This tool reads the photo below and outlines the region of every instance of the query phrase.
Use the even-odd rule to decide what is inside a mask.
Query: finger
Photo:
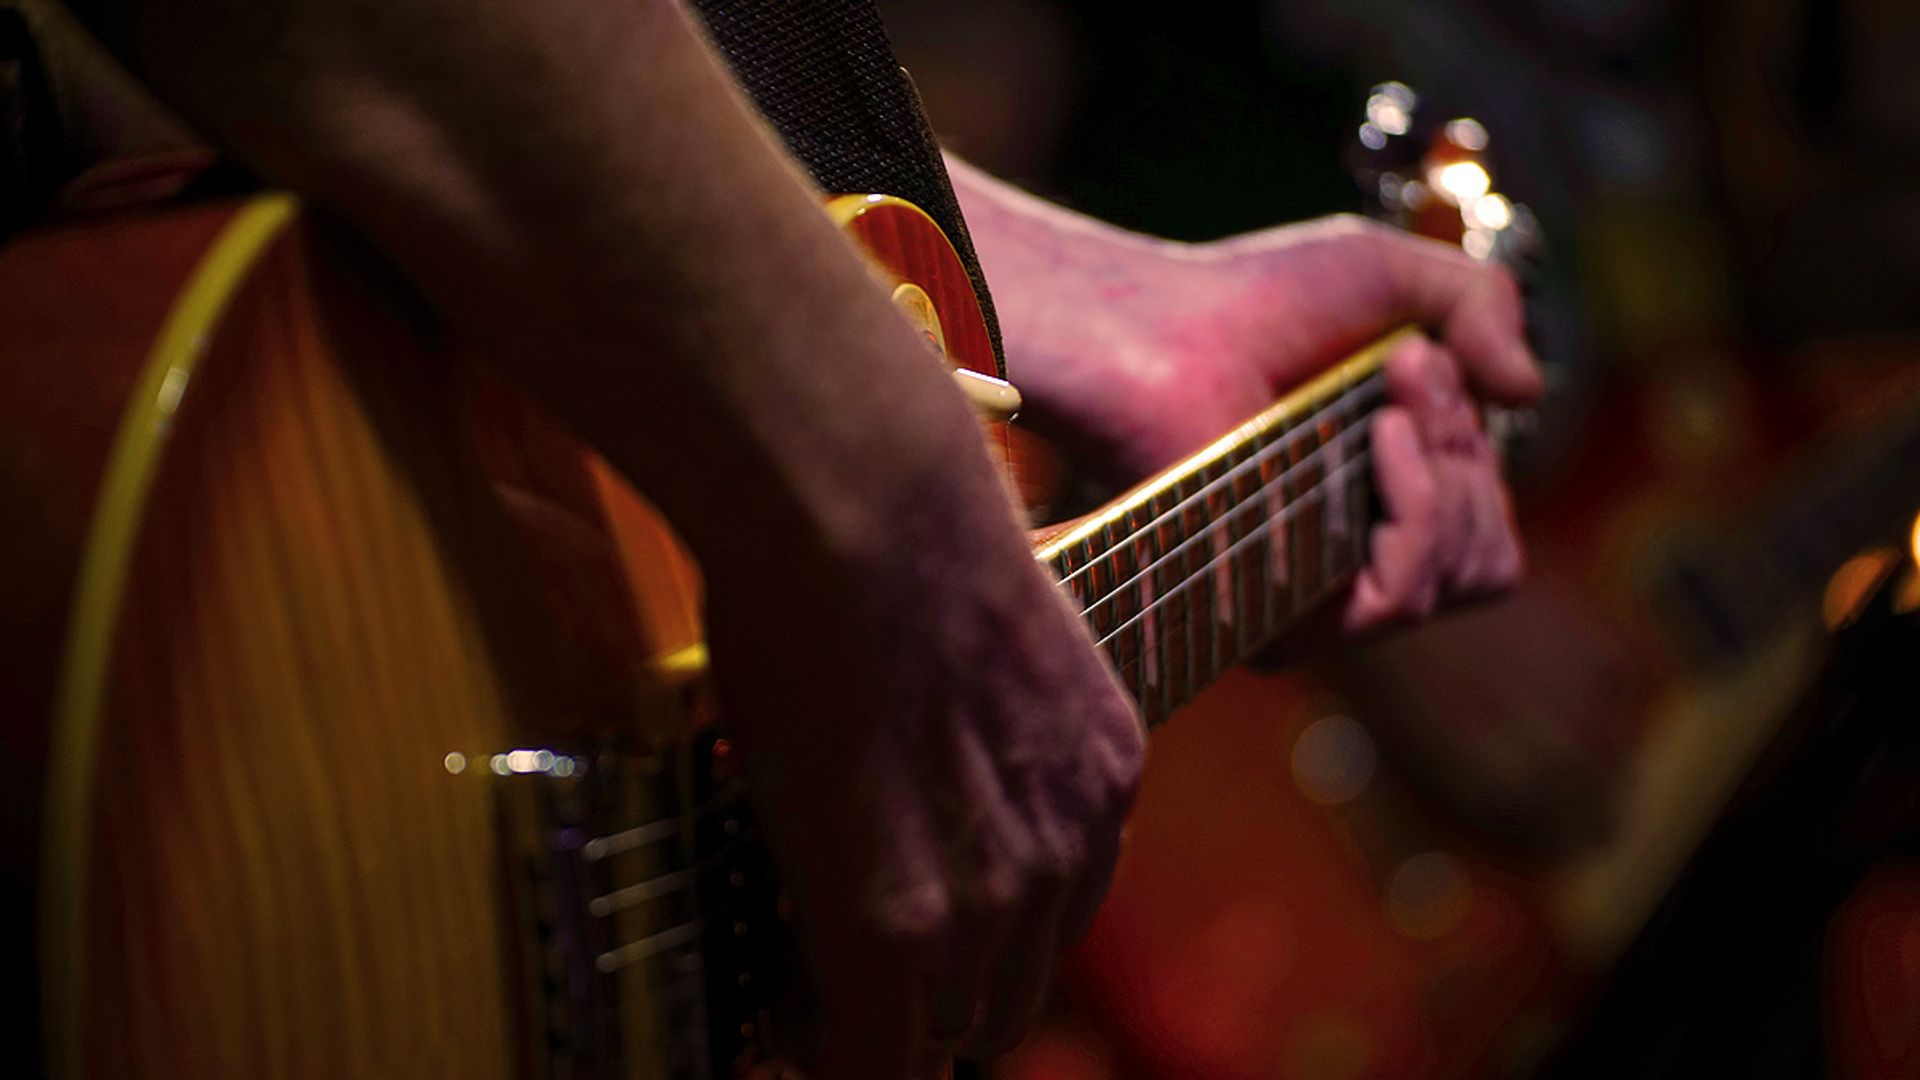
[[[1104,832],[1096,839],[1080,875],[1071,888],[1063,912],[1060,936],[1061,947],[1072,946],[1085,936],[1102,902],[1110,890],[1125,842],[1125,830],[1120,828]]]
[[[1466,392],[1459,363],[1452,351],[1425,338],[1413,338],[1388,359],[1386,374],[1389,401],[1408,409],[1425,448],[1465,453],[1479,440],[1483,429],[1477,408]]]
[[[928,981],[925,1031],[929,1044],[948,1053],[970,1035],[980,1019],[982,1004],[990,990],[991,961],[1012,931],[1012,921],[1004,915],[994,915],[975,910],[956,919],[954,930],[940,950],[941,958]]]
[[[1429,373],[1436,412],[1431,444],[1456,454],[1471,454],[1478,445],[1485,443],[1479,408],[1467,392],[1460,363],[1451,349],[1436,345],[1432,351]]]
[[[1371,434],[1375,479],[1386,517],[1372,532],[1369,563],[1358,576],[1343,619],[1349,630],[1370,629],[1395,620],[1426,615],[1432,610],[1439,584],[1435,566],[1436,542],[1439,523],[1435,478],[1406,409],[1387,406],[1376,415]]]
[[[1428,428],[1437,422],[1442,403],[1436,391],[1437,381],[1432,368],[1435,362],[1435,347],[1428,337],[1416,335],[1403,342],[1388,358],[1385,367],[1388,402],[1406,410],[1416,429],[1424,436]]]
[[[1518,284],[1505,270],[1483,264],[1448,246],[1414,237],[1381,233],[1388,259],[1388,269],[1407,305],[1406,315],[1439,329],[1442,342],[1457,351],[1466,380],[1478,396],[1509,405],[1527,404],[1537,398],[1545,386],[1537,362],[1524,337],[1524,306]]]
[[[821,1013],[819,1054],[807,1073],[822,1080],[911,1077],[922,1060],[927,1015],[923,984],[925,976],[924,948],[918,944],[884,943],[878,945],[852,925],[817,928],[812,936],[819,976]]]
[[[1472,598],[1506,590],[1517,584],[1522,564],[1521,549],[1510,497],[1497,471],[1491,464],[1478,463],[1464,467],[1464,485],[1471,516],[1471,535],[1465,554],[1448,583],[1449,596]]]
[[[1127,733],[1132,738],[1118,743],[1124,758],[1107,770],[1114,781],[1107,794],[1104,813],[1096,824],[1086,829],[1082,836],[1083,856],[1068,888],[1062,915],[1061,940],[1064,945],[1082,937],[1111,885],[1124,842],[1126,820],[1137,797],[1143,771],[1145,745],[1143,729],[1137,727]]]
[[[1509,405],[1525,404],[1537,398],[1545,386],[1537,361],[1526,341],[1524,308],[1519,287],[1511,275],[1499,268],[1481,267],[1478,273],[1470,277],[1442,325],[1442,339],[1459,357],[1464,375],[1480,396]]]
[[[1014,1047],[1041,1006],[1051,977],[1055,957],[1062,945],[1061,932],[1070,896],[1069,880],[1062,877],[1034,888],[1026,918],[1020,920],[1013,935],[996,956],[983,1007],[976,1026],[961,1045],[962,1054],[971,1058],[991,1057]]]
[[[936,952],[936,963],[929,975],[927,1040],[949,1051],[972,1031],[989,987],[993,959],[1015,932],[1027,882],[1015,869],[1031,862],[1032,853],[1020,829],[1000,826],[998,816],[989,815],[973,822],[962,840],[949,845],[943,853],[947,876],[955,883],[955,907]],[[977,805],[994,805],[999,784],[996,765],[983,736],[970,731],[956,743],[953,770]]]

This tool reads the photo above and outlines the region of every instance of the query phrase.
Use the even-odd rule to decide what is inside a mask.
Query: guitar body
[[[0,250],[0,508],[4,625],[9,877],[33,903],[8,919],[17,1001],[39,999],[47,1072],[67,1076],[725,1076],[765,1059],[781,941],[774,889],[703,703],[699,574],[664,522],[599,459],[393,301],[372,261],[282,195],[24,235]],[[903,202],[863,197],[831,208],[888,278],[920,288],[899,298],[954,363],[992,374],[994,358],[969,280],[936,226]]]

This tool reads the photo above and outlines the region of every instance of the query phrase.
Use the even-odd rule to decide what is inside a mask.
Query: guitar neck
[[[1312,611],[1364,565],[1369,531],[1376,514],[1371,481],[1370,420],[1385,398],[1383,359],[1402,335],[1394,335],[1327,371],[1221,439],[1137,487],[1105,509],[1044,540],[1036,551],[1073,597],[1151,726],[1162,722],[1228,669]]]

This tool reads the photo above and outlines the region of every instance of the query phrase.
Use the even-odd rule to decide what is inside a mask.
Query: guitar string
[[[1163,564],[1177,556],[1186,548],[1200,541],[1210,539],[1220,528],[1229,527],[1236,516],[1252,511],[1263,510],[1276,485],[1283,485],[1295,477],[1295,473],[1312,467],[1322,452],[1336,446],[1344,454],[1346,443],[1360,439],[1370,431],[1371,416],[1359,418],[1342,432],[1307,454],[1299,461],[1243,498],[1238,498],[1229,510],[1141,568],[1125,581],[1119,582],[1081,610],[1082,616],[1089,616],[1102,605],[1120,598],[1120,592],[1133,586]],[[1151,530],[1143,527],[1102,555],[1100,559],[1113,560],[1124,547],[1136,543]],[[1295,500],[1307,497],[1319,486],[1317,482],[1295,496]],[[1061,579],[1061,585],[1067,585],[1067,579]]]
[[[1331,398],[1308,418],[1308,422],[1297,425],[1272,442],[1261,447],[1250,457],[1171,506],[1135,530],[1136,535],[1155,528],[1248,472],[1266,464],[1273,456],[1290,449],[1313,432],[1317,421],[1331,414],[1345,416],[1357,398],[1372,397],[1374,391],[1384,390],[1384,376],[1376,374],[1349,387]],[[1087,564],[1063,576],[1059,581],[1066,584],[1089,572],[1110,555],[1115,548],[1092,557]]]
[[[1328,413],[1346,414],[1352,398],[1366,396],[1376,391],[1384,391],[1384,375],[1375,373],[1336,394],[1307,418],[1308,422],[1300,424],[1259,449],[1255,454],[1175,504],[1142,526],[1139,532],[1155,527],[1249,470],[1257,468],[1277,453],[1290,448],[1314,429],[1314,422]],[[1104,553],[1060,579],[1065,584],[1088,572],[1104,557]]]
[[[1300,424],[1135,530],[1133,536],[1144,534],[1252,470],[1263,465],[1310,434],[1318,421],[1330,413],[1344,414],[1354,400],[1383,387],[1383,377],[1377,373],[1341,390]],[[1349,473],[1370,459],[1370,451],[1364,450],[1332,469],[1278,513],[1269,517],[1249,533],[1103,638],[1096,643],[1104,647],[1156,609],[1198,585],[1210,569],[1304,511],[1315,499],[1326,500],[1326,484]],[[1117,591],[1129,587],[1195,543],[1229,527],[1234,518],[1251,510],[1275,488],[1316,462],[1331,447],[1354,441],[1369,431],[1371,418],[1364,416],[1237,503],[1223,515],[1141,569],[1081,613],[1088,616],[1102,604],[1117,599]],[[618,967],[640,957],[633,955],[637,945],[650,954],[667,939],[692,928],[687,923],[595,958]],[[1059,580],[1063,587],[1113,555],[1117,547]],[[1131,662],[1131,666],[1143,665],[1147,658],[1144,654]],[[643,904],[662,897],[634,897]],[[623,894],[640,890],[631,886],[615,891]],[[639,882],[639,886],[656,885],[656,881]],[[664,878],[678,878],[680,874],[668,874]]]
[[[1270,516],[1246,535],[1215,556],[1184,580],[1153,600],[1130,618],[1095,643],[1103,647],[1178,594],[1200,584],[1215,564],[1231,557],[1248,544],[1263,539],[1277,526],[1283,524],[1312,503],[1315,498],[1326,500],[1326,483],[1322,483],[1277,514]],[[1362,450],[1327,475],[1326,480],[1330,481],[1368,462],[1372,458],[1371,450]]]
[[[1335,592],[1341,581],[1330,581],[1311,593],[1295,608],[1295,612],[1311,610]],[[1144,669],[1148,661],[1155,657],[1143,650],[1141,654],[1121,664],[1116,664],[1116,672],[1124,678]],[[1226,668],[1240,661],[1242,654],[1235,647],[1234,654],[1226,658]],[[1265,635],[1279,632],[1280,626],[1263,627],[1260,631]],[[1140,703],[1143,712],[1150,712],[1147,701],[1143,698]],[[1187,700],[1191,700],[1191,687]]]
[[[1202,584],[1216,565],[1237,555],[1251,543],[1264,538],[1317,502],[1324,503],[1329,499],[1329,486],[1368,464],[1372,451],[1363,449],[1325,473],[1321,480],[1299,495],[1281,511],[1266,518],[1249,533],[1219,553],[1095,644],[1103,648],[1162,606]],[[596,967],[607,973],[641,958],[663,952],[691,940],[684,935],[703,919],[696,919],[612,949],[596,957]],[[669,882],[688,885],[701,868],[691,869],[657,876],[594,898],[595,903],[612,902],[618,907],[647,904],[667,898],[658,889]],[[1221,519],[1189,540],[1199,539],[1216,531],[1235,515],[1251,508],[1261,494],[1292,472],[1268,483]],[[1364,417],[1356,426],[1341,433],[1334,442],[1364,434],[1370,426]],[[1143,666],[1149,658],[1144,651],[1119,669],[1124,673]],[[1326,446],[1322,446],[1294,465],[1294,470],[1305,465]],[[725,804],[728,800],[712,800],[703,809]],[[1316,595],[1331,591],[1328,585]],[[1165,561],[1165,556],[1147,569]]]

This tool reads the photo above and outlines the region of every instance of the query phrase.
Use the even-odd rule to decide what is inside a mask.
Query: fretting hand
[[[1542,379],[1524,339],[1520,294],[1510,276],[1451,248],[1349,217],[1336,217],[1200,245],[1178,244],[1128,233],[1052,207],[955,162],[955,180],[998,303],[1013,376],[1027,398],[1027,421],[1121,480],[1137,479],[1193,451],[1348,353],[1402,325],[1424,326],[1435,340],[1403,344],[1388,361],[1388,403],[1373,420],[1374,479],[1386,512],[1371,538],[1372,557],[1347,596],[1340,622],[1353,633],[1429,614],[1442,602],[1500,592],[1518,582],[1523,559],[1498,461],[1479,420],[1479,404],[1522,405],[1539,395]]]

